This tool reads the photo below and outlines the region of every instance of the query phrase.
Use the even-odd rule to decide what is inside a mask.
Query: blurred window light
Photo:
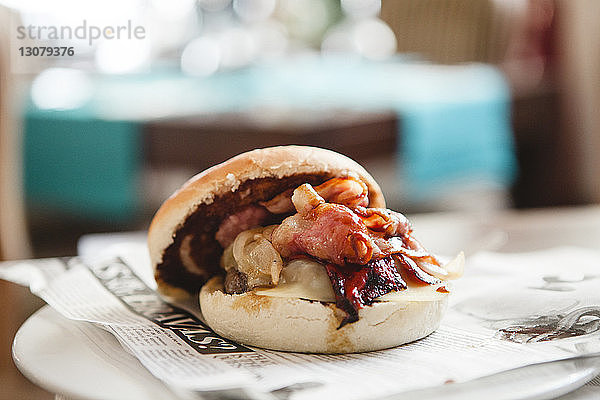
[[[321,45],[321,52],[325,54],[332,53],[342,53],[359,55],[365,58],[378,61],[387,59],[395,53],[397,46],[396,38],[393,32],[386,23],[377,18],[369,18],[360,20],[346,20],[333,27],[327,32]]]
[[[218,43],[215,39],[205,36],[193,40],[187,44],[183,51],[181,58],[181,68],[184,73],[194,76],[207,76],[212,74],[218,70],[221,60],[221,51]]]
[[[256,44],[257,50],[257,57],[263,59],[274,59],[283,56],[287,51],[289,43],[287,31],[284,25],[275,20],[268,20],[264,22],[256,25],[251,28],[251,32]]]
[[[233,8],[240,19],[246,22],[254,23],[263,21],[269,18],[273,13],[276,7],[276,0],[233,0]]]
[[[165,0],[154,0],[153,6],[148,8],[148,12],[145,15],[145,25],[147,29],[148,35],[152,43],[152,54],[159,57],[164,54],[179,52],[184,46],[188,42],[199,35],[202,30],[203,24],[203,14],[201,9],[197,7],[197,0],[183,0],[177,12],[173,13],[163,12],[162,8],[169,8],[170,2]]]
[[[327,31],[321,44],[321,51],[323,54],[336,53],[358,54],[355,41],[353,39],[355,24],[355,22],[345,21],[334,26]]]
[[[144,71],[150,66],[151,44],[149,38],[142,40],[123,40],[103,41],[99,43],[95,55],[95,63],[99,72],[111,74],[124,74]]]
[[[390,57],[395,53],[397,46],[396,38],[390,27],[384,22],[377,18],[361,20],[356,26],[354,30],[353,40],[359,53],[367,59],[378,60],[383,60]]]
[[[231,3],[231,0],[198,0],[199,4],[202,9],[206,11],[213,12],[222,11],[229,7]]]
[[[156,18],[150,18],[146,24],[148,36],[152,43],[152,51],[153,55],[161,54],[161,52],[178,51],[187,43],[200,33],[201,19],[197,15],[193,14],[186,19],[178,21],[167,21]]]
[[[68,68],[50,68],[43,71],[33,80],[31,88],[31,97],[33,102],[39,109],[52,110],[62,110],[75,109],[81,107],[90,99],[92,92],[92,84],[88,76],[83,72],[79,70]]]
[[[333,3],[320,0],[281,0],[277,14],[287,26],[290,36],[296,39],[316,45],[320,42],[323,34],[327,29],[329,25],[336,16]]]
[[[374,17],[378,16],[381,10],[381,0],[341,0],[341,5],[342,9],[347,16],[355,18],[365,18]]]
[[[239,28],[231,28],[221,33],[219,39],[219,43],[221,51],[221,66],[228,68],[236,68],[244,66],[253,61],[256,55],[256,43],[254,38],[247,29]]]
[[[158,13],[162,19],[173,21],[177,21],[185,19],[192,13],[195,12],[197,0],[151,0],[151,5]]]

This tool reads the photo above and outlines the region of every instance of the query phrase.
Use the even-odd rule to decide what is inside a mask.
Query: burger
[[[427,251],[413,235],[413,227],[404,215],[385,208],[385,200],[380,188],[371,175],[359,164],[347,157],[329,150],[303,146],[282,146],[254,150],[241,154],[196,175],[165,201],[152,220],[148,236],[149,251],[159,292],[170,300],[182,300],[199,294],[201,312],[207,324],[221,336],[247,345],[276,350],[316,353],[344,353],[370,351],[392,347],[425,337],[437,329],[447,305],[449,280],[461,276],[464,260],[462,253],[446,265]]]

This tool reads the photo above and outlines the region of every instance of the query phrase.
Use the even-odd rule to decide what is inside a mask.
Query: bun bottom
[[[222,278],[216,277],[208,281],[202,288],[200,294],[200,304],[204,318],[210,327],[219,335],[242,344],[274,350],[309,353],[348,353],[380,350],[411,342],[429,335],[438,328],[447,304],[447,296],[440,300],[425,302],[411,302],[401,303],[393,302],[377,303],[359,310],[359,320],[337,329],[345,314],[333,304],[299,299],[260,296],[251,292],[230,295],[223,292]]]

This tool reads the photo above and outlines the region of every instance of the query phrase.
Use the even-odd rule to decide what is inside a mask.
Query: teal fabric
[[[59,114],[51,113],[41,113],[28,116],[25,122],[25,184],[28,202],[36,207],[51,212],[60,212],[95,219],[112,220],[116,222],[132,221],[139,211],[140,200],[139,191],[139,181],[141,160],[139,124],[125,121],[111,121],[83,118],[59,118]]]
[[[455,66],[439,66],[402,59],[384,63],[371,63],[357,60],[331,59],[311,59],[252,71],[254,81],[259,83],[261,101],[274,105],[307,108],[336,108],[343,107],[374,110],[389,109],[396,111],[400,121],[399,127],[398,174],[402,181],[403,197],[408,201],[415,202],[433,199],[441,192],[455,186],[477,181],[498,187],[506,187],[512,183],[516,174],[516,164],[510,114],[510,94],[507,82],[501,72],[491,65],[475,64]]]
[[[27,196],[30,201],[86,216],[125,219],[139,210],[139,177],[142,163],[140,127],[143,122],[159,117],[277,107],[296,108],[302,113],[325,109],[394,110],[399,116],[399,175],[402,179],[403,197],[412,202],[435,197],[440,190],[456,183],[479,179],[501,186],[509,186],[515,175],[516,167],[510,123],[510,97],[507,83],[498,69],[488,65],[439,66],[418,62],[405,57],[382,63],[334,57],[312,58],[295,59],[220,73],[207,78],[192,78],[170,71],[134,76],[97,76],[93,78],[94,91],[89,101],[79,109],[64,111],[42,111],[31,105],[26,115],[25,167]]]
[[[500,186],[506,186],[511,183],[515,173],[515,162],[512,150],[512,138],[509,123],[509,108],[507,102],[500,98],[483,101],[476,104],[447,104],[436,107],[424,108],[405,114],[401,126],[403,148],[400,160],[400,170],[405,178],[407,192],[406,197],[414,200],[426,200],[451,187],[458,183],[463,184],[473,181],[485,181]]]

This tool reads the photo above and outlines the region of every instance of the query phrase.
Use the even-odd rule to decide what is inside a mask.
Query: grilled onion
[[[280,274],[283,264],[281,257],[263,233],[266,231],[270,234],[270,227],[262,228],[263,227],[244,231],[238,235],[231,246],[231,252],[239,270],[247,275],[249,287],[269,285],[278,283]]]

